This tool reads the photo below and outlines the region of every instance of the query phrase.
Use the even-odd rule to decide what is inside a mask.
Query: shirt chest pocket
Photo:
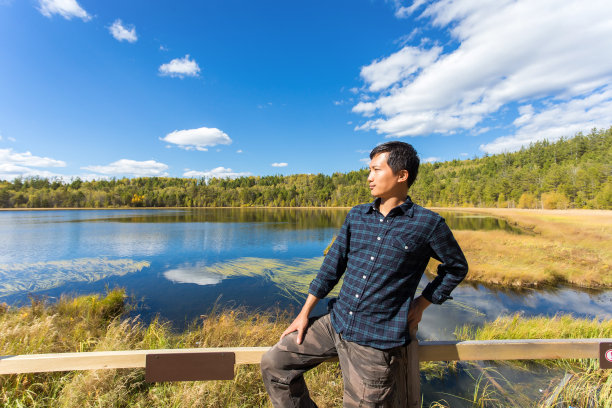
[[[410,238],[399,236],[400,237],[395,237],[394,246],[398,251],[406,255],[415,254],[421,253],[423,248],[423,244],[416,241]]]

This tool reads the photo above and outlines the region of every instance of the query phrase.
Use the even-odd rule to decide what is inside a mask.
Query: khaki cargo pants
[[[419,381],[411,381],[409,377],[418,376],[418,357],[415,353],[418,346],[416,339],[407,347],[399,347],[387,350],[381,350],[346,341],[332,327],[329,314],[312,319],[301,346],[296,343],[297,332],[291,333],[283,338],[262,357],[261,368],[265,387],[275,408],[306,408],[317,407],[310,397],[302,374],[324,361],[337,356],[342,370],[344,386],[343,407],[388,407],[393,408],[420,407],[420,392]]]

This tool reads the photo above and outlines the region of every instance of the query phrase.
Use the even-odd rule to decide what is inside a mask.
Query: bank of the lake
[[[434,208],[433,211],[457,211],[502,218],[512,225],[524,230],[526,234],[513,234],[503,230],[489,231],[473,231],[465,230],[455,231],[454,235],[464,251],[469,264],[470,270],[466,281],[486,284],[519,287],[537,287],[560,284],[597,289],[612,289],[612,211],[602,210],[533,210],[490,208],[454,208]],[[431,262],[429,268],[430,273],[435,271],[436,262]]]
[[[63,297],[53,305],[35,301],[31,305],[19,308],[0,306],[0,355],[140,349],[210,347],[252,347],[273,345],[293,317],[284,312],[247,313],[244,309],[218,310],[199,319],[182,332],[171,331],[170,325],[159,320],[146,324],[136,318],[124,318],[126,307],[124,290],[114,290],[102,295]],[[142,369],[109,370],[0,376],[0,404],[7,407],[79,407],[102,406],[125,407],[262,407],[269,406],[258,366],[237,366],[235,379],[231,381],[189,382],[157,384],[146,384]],[[544,362],[529,365],[527,370],[545,370],[550,386],[540,390],[521,388],[499,376],[503,367],[486,366],[486,376],[477,376],[483,366],[430,363],[421,365],[424,399],[428,407],[495,406],[547,407],[547,398],[554,393],[556,404],[583,406],[584,401],[594,401],[596,407],[608,407],[612,402],[612,377],[606,371],[595,369],[596,360],[577,360],[564,362]],[[501,318],[478,329],[467,326],[458,328],[457,332],[462,339],[540,338],[612,337],[612,320],[576,319],[569,316],[530,319],[517,316]],[[341,374],[337,363],[326,363],[307,374],[307,379],[313,397],[320,407],[338,407],[342,405],[342,385]],[[432,388],[427,384],[448,381],[451,385],[456,377],[464,378],[460,387]],[[572,378],[560,392],[556,385],[566,373],[573,373]]]

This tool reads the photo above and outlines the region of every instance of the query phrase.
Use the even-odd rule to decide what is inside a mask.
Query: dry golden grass
[[[512,316],[503,316],[478,328],[468,325],[457,328],[455,333],[460,340],[536,339],[583,338],[612,338],[612,319],[605,320],[595,319],[582,319],[567,315],[560,315],[552,317],[537,316],[529,318],[516,314]],[[544,364],[548,366],[555,366],[564,370],[568,377],[568,381],[562,386],[555,384],[542,400],[532,405],[541,408],[564,407],[572,406],[577,407],[612,407],[612,378],[611,371],[600,369],[598,359],[576,359],[574,360],[556,360],[538,361],[537,364]],[[522,363],[518,361],[512,364],[524,364],[531,365],[537,362]]]
[[[455,231],[454,235],[465,253],[470,269],[466,281],[515,286],[537,286],[562,283],[591,288],[612,288],[612,211],[596,210],[542,210],[445,208],[446,211],[468,211],[502,218],[531,233],[519,235],[501,231]],[[435,261],[427,268],[430,272],[434,271]]]
[[[285,312],[265,313],[248,313],[244,310],[222,310],[205,316],[181,333],[173,332],[168,324],[157,320],[146,325],[136,318],[120,320],[125,305],[123,290],[114,290],[103,296],[64,297],[55,306],[35,301],[31,306],[20,308],[0,307],[0,355],[81,350],[93,351],[135,349],[252,346],[268,346],[273,345],[294,316]],[[78,372],[0,376],[0,407],[195,407],[271,407],[263,385],[258,365],[237,366],[233,381],[184,382],[149,384],[144,381],[144,369],[135,369],[82,371]],[[460,338],[471,339],[554,337],[611,337],[612,321],[599,321],[562,316],[554,318],[524,318],[517,315],[499,319],[479,329],[465,327],[457,331]],[[596,406],[609,407],[612,396],[612,375],[594,368],[592,360],[578,360],[567,367],[574,376],[555,397],[553,405],[536,402],[511,406],[551,407],[570,402],[574,406],[588,406],[594,400]],[[338,363],[326,363],[305,374],[311,394],[319,407],[342,407],[343,383]],[[487,380],[490,376],[475,378],[473,406],[508,406]],[[436,362],[420,364],[426,380],[456,374],[457,365]],[[432,403],[431,407],[450,406],[440,401]],[[513,400],[522,401],[526,396],[514,395]]]

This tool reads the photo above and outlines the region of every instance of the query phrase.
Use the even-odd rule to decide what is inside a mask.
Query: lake
[[[320,266],[324,250],[334,237],[349,209],[235,209],[80,210],[32,211],[0,211],[0,300],[12,304],[27,303],[29,294],[54,299],[63,293],[78,294],[104,291],[106,287],[124,287],[142,306],[139,313],[146,319],[158,314],[179,327],[210,311],[213,306],[243,306],[255,311],[277,306],[299,310],[308,286]],[[439,340],[452,339],[455,326],[468,322],[478,324],[504,314],[520,311],[526,315],[570,313],[580,316],[610,318],[612,314],[610,292],[591,292],[569,288],[515,290],[487,288],[479,285],[463,284],[452,293],[455,300],[428,309],[420,328],[420,337]],[[512,233],[522,233],[503,220],[471,213],[441,212],[452,229],[494,230],[502,229]],[[326,302],[321,302],[316,312],[323,313]],[[429,280],[424,276],[420,288]]]

